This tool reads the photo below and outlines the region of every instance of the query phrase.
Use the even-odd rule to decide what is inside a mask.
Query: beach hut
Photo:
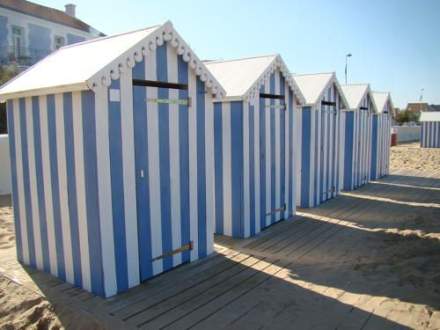
[[[181,264],[207,256],[213,251],[214,196],[213,119],[213,95],[221,96],[223,89],[168,21],[162,25],[123,34],[96,39],[64,47],[44,59],[1,88],[0,96],[7,104],[12,170],[13,202],[17,241],[17,256],[22,263],[50,273],[81,288],[106,297],[122,292],[151,277]]]
[[[352,84],[341,86],[345,97],[347,100],[349,107],[343,114],[344,130],[344,155],[343,190],[353,190],[366,183],[370,180],[371,162],[372,128],[372,120],[373,114],[377,111],[373,102],[369,85],[367,84]]]
[[[207,67],[226,90],[226,95],[222,100],[214,103],[214,128],[216,233],[239,238],[252,236],[268,226],[295,213],[294,192],[294,135],[293,126],[294,112],[303,98],[291,77],[285,64],[279,55],[257,57],[224,61],[212,61],[206,62]]]
[[[421,135],[420,140],[422,148],[440,148],[440,112],[421,112],[420,116],[421,130]]]
[[[373,115],[372,122],[372,137],[371,160],[371,179],[374,180],[389,174],[389,161],[390,155],[391,133],[391,129],[393,106],[390,93],[386,92],[373,92],[372,97],[377,113]]]
[[[349,107],[336,77],[335,73],[319,73],[315,74],[295,75],[293,77],[305,98],[306,102],[302,109],[298,114],[297,127],[297,158],[296,174],[297,180],[296,184],[297,192],[296,200],[299,207],[314,207],[327,200],[336,196],[341,191],[342,179],[343,133],[341,119],[341,111]]]

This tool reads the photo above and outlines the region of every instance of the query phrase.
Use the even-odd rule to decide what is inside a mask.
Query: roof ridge
[[[248,57],[232,59],[222,60],[202,60],[202,62],[206,64],[217,63],[231,62],[238,61],[254,59],[266,57],[276,57],[280,54],[270,54],[268,55],[261,55]]]
[[[334,71],[328,71],[330,72],[325,72],[311,73],[293,74],[291,75],[296,76],[308,76],[315,75],[332,74],[336,74],[336,72]]]
[[[65,49],[78,46],[81,45],[88,44],[101,41],[110,39],[138,32],[147,30],[158,27],[160,27],[164,24],[158,24],[150,27],[142,28],[135,30],[121,33],[107,36],[99,37],[82,41],[82,42],[75,43],[68,45],[62,47],[57,50]]]

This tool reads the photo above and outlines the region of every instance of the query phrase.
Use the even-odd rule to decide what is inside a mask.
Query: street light
[[[347,80],[348,66],[348,58],[352,56],[352,54],[350,53],[348,53],[345,58],[346,62],[345,60],[345,84],[347,84]]]

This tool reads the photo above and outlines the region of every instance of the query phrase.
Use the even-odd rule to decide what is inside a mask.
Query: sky
[[[423,88],[423,100],[429,103],[440,104],[440,0],[339,0],[335,1],[323,0],[292,1],[284,0],[223,0],[219,1],[129,0],[117,1],[91,0],[72,0],[77,6],[77,17],[108,35],[125,32],[162,23],[169,20],[201,59],[229,59],[279,53],[291,71],[297,73],[336,72],[340,83],[344,83],[345,55],[351,53],[348,63],[348,83],[370,83],[372,90],[390,91],[395,107],[405,107],[408,102],[417,101]],[[34,0],[41,4],[63,10],[66,0]]]

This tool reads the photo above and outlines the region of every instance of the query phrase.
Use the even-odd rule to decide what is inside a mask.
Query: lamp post
[[[350,54],[349,52],[347,55],[346,53],[345,62],[345,84],[347,84],[347,80],[348,68],[348,58],[352,56],[351,52]]]

